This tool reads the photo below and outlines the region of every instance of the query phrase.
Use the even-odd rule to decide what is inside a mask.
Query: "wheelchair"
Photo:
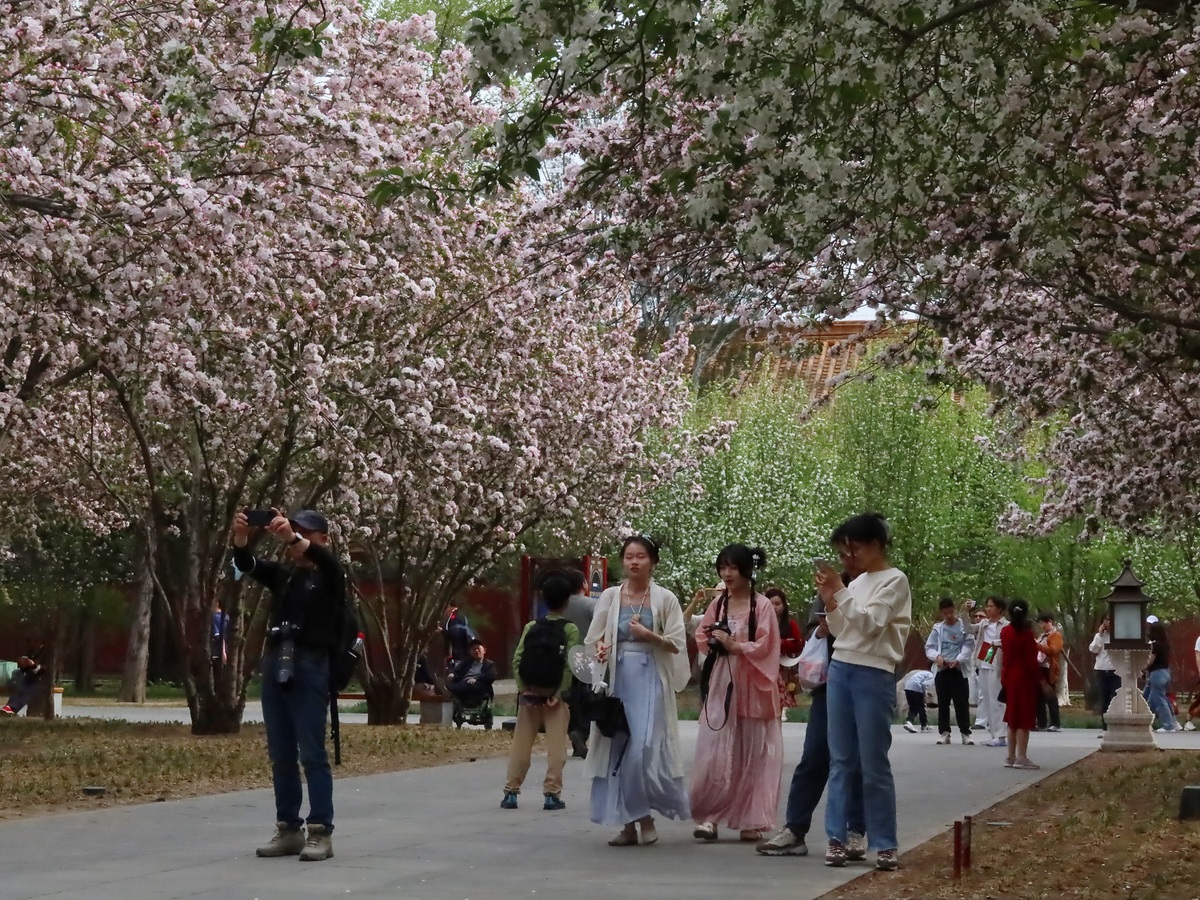
[[[492,706],[493,701],[490,696],[481,698],[478,702],[465,703],[457,696],[453,694],[452,699],[453,706],[452,720],[457,729],[461,729],[463,724],[482,725],[485,730],[489,731],[493,729],[494,718]]]

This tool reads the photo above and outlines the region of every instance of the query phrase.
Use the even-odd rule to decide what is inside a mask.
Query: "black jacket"
[[[312,650],[329,650],[334,648],[338,632],[338,615],[345,600],[345,575],[337,556],[326,547],[310,542],[304,555],[315,564],[313,568],[302,568],[289,564],[258,559],[246,548],[234,548],[233,559],[238,568],[266,587],[271,592],[271,607],[268,619],[268,630],[287,622],[299,628],[295,641],[297,647]]]
[[[481,688],[486,688],[488,695],[493,696],[493,684],[496,678],[496,668],[494,662],[486,658],[482,662],[482,668],[480,674],[476,676],[476,685]],[[456,663],[453,672],[453,679],[452,683],[457,684],[465,683],[470,669],[475,660],[468,658]]]

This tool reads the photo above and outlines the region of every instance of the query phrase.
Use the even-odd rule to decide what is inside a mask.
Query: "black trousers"
[[[1037,726],[1040,730],[1049,727],[1061,727],[1060,712],[1057,696],[1057,685],[1050,680],[1049,668],[1040,668],[1041,680],[1038,686]],[[1047,684],[1054,690],[1046,690]]]
[[[935,688],[938,700],[938,729],[940,734],[950,733],[950,708],[953,703],[957,724],[962,734],[970,735],[972,726],[969,704],[969,683],[960,668],[945,668],[938,671],[935,676]]]
[[[1100,709],[1103,726],[1106,730],[1107,726],[1104,716],[1109,706],[1121,687],[1122,679],[1114,670],[1096,670],[1096,675],[1098,680]]]
[[[451,682],[447,686],[450,693],[465,707],[472,707],[479,706],[491,698],[492,689],[485,685]]]
[[[928,721],[925,697],[924,691],[917,691],[905,690],[908,707],[907,721],[914,723],[919,720],[921,727],[928,727]]]

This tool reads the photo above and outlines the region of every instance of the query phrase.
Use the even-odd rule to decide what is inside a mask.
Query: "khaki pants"
[[[508,765],[505,791],[518,793],[531,764],[532,748],[541,726],[545,726],[548,762],[543,788],[545,794],[561,795],[563,783],[562,777],[567,757],[567,734],[569,718],[569,705],[561,701],[552,708],[544,705],[528,706],[518,706],[517,720]]]

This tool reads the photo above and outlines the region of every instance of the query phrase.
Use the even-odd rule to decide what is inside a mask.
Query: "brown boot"
[[[273,857],[294,856],[300,854],[305,847],[305,834],[302,827],[294,828],[283,822],[278,822],[275,833],[269,842],[264,846],[257,848],[256,853],[257,857]]]
[[[332,858],[334,854],[331,839],[331,833],[326,826],[313,824],[309,824],[307,830],[307,840],[303,849],[299,855],[301,861],[318,861]]]

